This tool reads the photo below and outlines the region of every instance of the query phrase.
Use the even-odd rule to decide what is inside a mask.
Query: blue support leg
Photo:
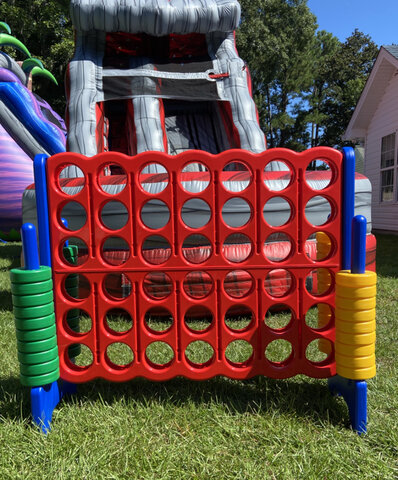
[[[51,430],[51,423],[53,412],[56,407],[63,397],[64,395],[75,393],[77,389],[76,385],[65,381],[59,380],[47,385],[39,387],[35,387],[31,389],[31,407],[33,420],[36,425],[38,425],[42,432],[46,434]]]
[[[353,429],[360,435],[366,433],[367,425],[367,381],[350,380],[337,375],[328,379],[328,385],[332,394],[337,395],[341,395],[344,399],[348,407],[351,425]]]

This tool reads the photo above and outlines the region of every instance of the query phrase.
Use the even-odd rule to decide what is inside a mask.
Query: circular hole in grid
[[[90,293],[91,287],[90,283],[86,276],[82,274],[73,273],[68,275],[65,279],[63,284],[65,292],[66,292],[66,296],[76,300],[83,300],[89,297]]]
[[[285,189],[289,186],[292,181],[293,175],[291,170],[285,162],[281,160],[273,160],[266,165],[263,174],[263,178],[265,186],[271,191],[281,191]]]
[[[75,367],[86,368],[92,365],[94,359],[93,354],[90,348],[83,344],[76,343],[69,346],[67,352],[68,357]]]
[[[245,305],[240,304],[231,306],[227,311],[224,317],[224,321],[227,327],[233,331],[238,332],[242,331],[248,328],[253,323],[254,319],[254,315],[251,309]]]
[[[307,275],[305,283],[306,289],[311,295],[318,296],[325,295],[329,291],[332,284],[333,278],[331,272],[327,269],[323,268],[319,268],[313,270]]]
[[[186,294],[192,298],[196,299],[200,299],[204,298],[209,295],[213,288],[214,283],[212,277],[207,273],[203,271],[194,271],[189,273],[184,277],[183,287]]]
[[[192,162],[184,166],[182,170],[181,177],[181,184],[183,188],[187,191],[191,193],[200,193],[204,191],[208,186],[210,182],[210,173],[207,167],[203,164],[199,162]]]
[[[282,366],[288,362],[293,352],[291,343],[283,339],[278,339],[269,343],[265,351],[266,358],[272,363],[276,364],[276,366]]]
[[[185,356],[188,361],[192,364],[197,367],[203,367],[208,365],[212,360],[214,356],[214,350],[212,346],[207,342],[199,340],[190,343],[187,347],[185,351]]]
[[[243,199],[238,197],[234,197],[225,202],[222,208],[222,218],[226,225],[233,228],[238,228],[243,226],[247,224],[251,217],[251,207],[247,201]]]
[[[309,258],[314,261],[321,261],[325,260],[329,257],[332,252],[332,241],[329,235],[324,232],[316,232],[308,237],[306,241],[305,248],[306,253]]]
[[[333,318],[333,312],[331,307],[327,304],[323,303],[320,303],[315,305],[306,312],[305,319],[306,325],[311,328],[315,330],[322,329],[330,324]]]
[[[169,275],[161,271],[148,273],[144,278],[143,283],[143,289],[146,295],[154,299],[160,300],[168,297],[172,293],[173,289],[173,283]]]
[[[75,165],[71,164],[65,166],[61,171],[58,177],[58,182],[61,189],[65,194],[72,196],[77,194],[81,192],[85,185],[85,178],[83,173],[81,169]]]
[[[305,217],[309,223],[315,226],[319,226],[323,225],[327,223],[330,217],[332,212],[332,208],[329,200],[322,196],[318,195],[311,198],[307,203],[305,209]]]
[[[131,294],[132,288],[132,284],[129,278],[125,274],[121,273],[112,273],[107,275],[106,275],[103,286],[106,294],[113,300],[120,300],[126,298]]]
[[[224,289],[226,293],[230,296],[234,298],[242,298],[249,294],[253,287],[253,278],[247,271],[243,270],[234,270],[226,274],[224,281]]]
[[[110,163],[101,167],[99,172],[98,179],[99,186],[103,192],[112,195],[116,195],[123,191],[126,186],[127,182],[127,175],[124,169],[118,164],[114,163]],[[112,179],[109,177],[113,177]]]
[[[195,264],[199,264],[204,262],[209,259],[212,253],[212,247],[211,243],[205,236],[198,234],[194,234],[187,237],[184,241],[182,247],[182,252],[185,259],[189,262]]]
[[[170,219],[170,211],[166,203],[160,200],[156,199],[151,199],[142,206],[141,211],[141,220],[145,226],[151,229],[158,229],[162,228],[166,226]]]
[[[235,340],[228,344],[225,350],[225,356],[228,361],[236,366],[245,366],[252,359],[253,353],[253,349],[252,345],[248,342],[243,340]]]
[[[157,235],[151,235],[145,239],[142,245],[142,254],[145,260],[149,263],[155,265],[159,265],[164,263],[170,258],[171,254],[171,250],[170,243],[164,237]]]
[[[280,262],[285,260],[288,258],[292,251],[293,246],[290,238],[287,234],[283,233],[272,233],[265,241],[263,249],[265,257],[270,261],[275,262]]]
[[[267,273],[264,284],[265,290],[270,296],[279,298],[288,295],[292,288],[293,282],[293,278],[291,274],[288,270],[284,269],[274,269]]]
[[[265,324],[270,328],[274,330],[281,330],[287,328],[291,323],[294,319],[294,314],[290,307],[284,304],[275,304],[270,307],[267,311],[265,317]]]
[[[109,345],[106,350],[106,355],[108,359],[113,366],[124,367],[131,365],[134,359],[134,355],[132,349],[127,344],[120,342],[116,342]]]
[[[164,342],[158,341],[154,342],[147,346],[145,354],[148,361],[153,365],[159,367],[163,367],[167,366],[173,361],[174,357],[174,352],[170,345]]]
[[[102,256],[105,262],[113,266],[118,266],[122,265],[127,262],[130,257],[130,250],[129,246],[126,241],[120,237],[113,236],[111,237],[107,237],[102,247]]]
[[[213,319],[213,315],[211,311],[207,307],[200,305],[195,305],[188,309],[184,316],[184,320],[187,327],[192,331],[201,333],[206,331],[210,329],[212,325]]]
[[[222,252],[225,258],[231,262],[235,263],[239,263],[244,261],[248,259],[252,252],[252,245],[250,240],[248,236],[239,233],[235,233],[228,236],[224,242],[222,248]]]
[[[319,364],[324,362],[329,357],[332,352],[332,344],[329,340],[324,338],[319,338],[321,339],[316,339],[312,341],[307,345],[305,353],[307,360],[313,363]]]
[[[103,206],[101,211],[100,216],[101,221],[105,227],[111,230],[118,230],[122,228],[127,224],[128,218],[128,211],[125,205],[118,201],[109,201]]]
[[[133,320],[129,312],[123,309],[119,308],[115,308],[108,310],[105,316],[105,325],[109,328],[111,332],[120,333],[124,333],[132,329],[133,325]]]
[[[69,202],[63,206],[60,215],[60,220],[66,228],[70,231],[76,231],[81,229],[85,225],[87,218],[86,210],[80,203],[73,201],[74,202]]]
[[[264,219],[269,226],[275,227],[279,227],[285,225],[290,219],[292,215],[292,209],[289,202],[285,198],[276,196],[268,200],[265,205],[263,211],[263,215]]]
[[[158,333],[164,333],[168,331],[172,327],[174,320],[172,315],[166,308],[162,307],[153,307],[147,311],[145,315],[145,322],[146,326],[150,331]]]
[[[322,190],[326,188],[331,184],[332,178],[332,170],[328,161],[321,159],[315,159],[309,163],[306,169],[305,175],[305,179],[310,188],[314,190]]]
[[[184,224],[191,228],[197,229],[205,226],[209,221],[211,217],[211,210],[209,205],[203,199],[194,198],[186,201],[181,209],[181,217]]]
[[[92,322],[91,318],[89,314],[83,310],[77,308],[75,309],[70,309],[66,314],[66,324],[70,331],[77,334],[82,334],[90,332],[92,328]]]
[[[250,184],[252,180],[252,173],[246,164],[240,161],[231,161],[225,165],[221,174],[222,182],[225,189],[230,192],[236,193],[241,192],[247,189]]]
[[[83,264],[87,261],[88,257],[88,248],[85,242],[81,239],[77,237],[68,237],[62,246],[61,255],[61,259],[67,264],[71,266],[79,266]]]
[[[144,167],[141,171],[139,175],[139,183],[143,190],[148,193],[153,194],[158,194],[165,190],[169,183],[169,175],[167,169],[162,165],[158,163],[150,163]]]

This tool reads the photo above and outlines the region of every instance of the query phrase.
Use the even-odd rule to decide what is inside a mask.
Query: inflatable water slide
[[[4,52],[0,52],[0,238],[14,240],[19,237],[19,229],[22,224],[22,195],[27,186],[33,182],[33,159],[36,154],[42,153],[53,154],[65,151],[66,137],[66,129],[62,118],[52,109],[48,103],[33,93],[29,88],[29,80],[32,73],[39,73],[44,70],[40,61],[30,58],[30,53],[21,43],[7,33],[0,33],[0,45],[13,46],[21,50],[28,56],[27,60],[20,65]]]
[[[188,150],[199,150],[216,154],[232,149],[243,149],[257,154],[266,150],[266,140],[260,128],[256,108],[252,96],[250,74],[246,65],[237,52],[234,32],[240,21],[240,6],[237,0],[132,0],[128,2],[113,0],[72,0],[70,10],[75,32],[75,52],[67,70],[67,150],[90,156],[106,151],[120,152],[129,156],[125,161],[132,161],[140,152],[155,151],[175,155]],[[355,213],[364,215],[368,222],[368,234],[371,230],[370,206],[371,202],[371,185],[366,177],[356,174]],[[283,197],[275,197],[264,209],[264,218],[272,226],[284,225],[290,217],[291,207]],[[280,191],[286,187],[290,171],[283,162],[275,161],[267,166],[266,181],[271,190]],[[168,213],[166,205],[157,200],[151,200],[142,212],[142,221],[154,228],[161,228]],[[243,225],[251,214],[249,204],[239,198],[224,207],[223,215],[235,226]],[[321,196],[313,198],[307,208],[312,224],[319,225],[325,223],[330,213],[330,204]],[[314,189],[320,190],[328,184],[332,174],[321,158],[313,170],[307,172],[307,180]],[[101,179],[103,190],[116,194],[124,188],[126,177],[118,169],[110,167]],[[121,204],[114,202],[102,214],[102,221],[115,230],[126,223],[126,211]],[[198,163],[184,173],[187,187],[191,192],[202,192],[207,173]],[[85,222],[81,206],[71,201],[62,212],[71,230],[78,230]],[[193,198],[183,211],[193,225],[199,225],[209,213],[201,200]],[[227,180],[232,191],[241,191],[248,174],[238,162],[231,162]],[[75,166],[64,170],[64,191],[72,194],[81,188],[82,174]],[[162,170],[159,165],[150,165],[145,173],[148,191],[155,193],[162,188]],[[24,193],[24,221],[36,222],[33,185]],[[284,255],[285,243],[282,236],[274,239],[267,247],[273,259]],[[246,247],[237,234],[231,249],[238,257]],[[374,236],[368,235],[368,265],[374,262]],[[116,241],[108,247],[111,254],[123,255],[123,246]],[[308,239],[308,255],[316,255],[316,239]],[[160,244],[153,245],[154,255],[167,255],[166,248]],[[195,245],[195,254],[205,253],[207,245]]]

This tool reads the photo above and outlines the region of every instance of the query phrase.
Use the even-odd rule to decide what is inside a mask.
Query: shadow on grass
[[[10,311],[10,313],[13,309],[12,300],[12,296],[9,290],[0,290],[0,303],[2,310]]]
[[[347,408],[343,402],[330,394],[325,379],[321,383],[298,377],[288,380],[276,380],[263,377],[257,377],[243,382],[220,377],[205,381],[197,382],[178,377],[166,382],[153,382],[141,379],[119,384],[98,380],[78,386],[78,391],[76,395],[65,397],[58,408],[65,402],[73,403],[77,398],[83,409],[85,403],[100,401],[110,405],[119,401],[122,396],[132,398],[135,402],[147,405],[155,403],[170,407],[180,407],[193,403],[199,406],[216,404],[223,407],[229,415],[272,413],[284,413],[311,420],[314,424],[325,423],[336,425],[343,424],[348,427],[349,423]],[[0,409],[2,418],[14,421],[30,418],[30,389],[22,386],[16,376],[0,380]]]
[[[7,269],[15,268],[20,266],[21,244],[19,243],[8,243],[0,246],[0,264],[2,269],[9,270]],[[4,264],[7,262],[6,267]]]
[[[391,277],[396,278],[398,277],[398,235],[387,235],[377,234],[376,237],[377,241],[376,260],[376,268],[378,275]]]
[[[5,419],[14,420],[12,421],[27,419],[30,415],[30,392],[28,388],[22,386],[18,377],[0,378],[0,414],[2,419],[1,422]]]
[[[138,379],[117,385],[100,380],[78,386],[78,396],[86,401],[97,401],[100,397],[103,402],[111,404],[118,401],[123,395],[132,398],[137,402],[147,405],[153,402],[167,406],[182,407],[186,404],[193,403],[199,406],[206,404],[216,404],[223,407],[230,415],[237,415],[245,413],[285,413],[310,419],[315,423],[326,422],[336,425],[344,423],[348,426],[349,422],[347,409],[342,401],[338,400],[330,394],[326,379],[321,382],[299,377],[287,380],[276,380],[263,377],[257,377],[246,381],[231,380],[224,377],[217,377],[209,380],[198,382],[182,378],[173,379],[166,382],[153,382],[142,379]]]

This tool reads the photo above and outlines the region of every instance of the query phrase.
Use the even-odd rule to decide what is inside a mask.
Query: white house
[[[367,82],[356,107],[345,134],[345,139],[353,141],[357,144],[364,146],[364,173],[371,181],[373,190],[372,199],[372,213],[373,229],[379,231],[398,232],[398,91],[398,45],[382,46]]]

